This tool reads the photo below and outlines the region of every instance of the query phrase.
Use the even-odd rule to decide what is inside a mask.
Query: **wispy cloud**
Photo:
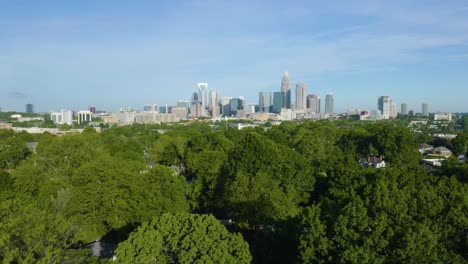
[[[27,94],[19,91],[10,91],[12,92],[8,92],[8,97],[11,99],[19,100],[28,99],[30,98],[30,95]]]

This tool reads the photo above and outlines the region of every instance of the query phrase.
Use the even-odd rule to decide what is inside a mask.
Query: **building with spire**
[[[284,108],[291,109],[291,95],[290,80],[288,72],[286,71],[283,76],[282,78],[281,87],[281,91],[283,94],[282,107]]]

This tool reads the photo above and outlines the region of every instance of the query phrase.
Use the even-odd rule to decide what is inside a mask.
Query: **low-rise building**
[[[431,152],[430,150],[429,154],[443,156],[447,158],[453,155],[452,154],[452,153],[448,148],[444,147],[436,147],[438,148],[434,148]]]
[[[434,114],[434,119],[435,121],[442,120],[452,121],[452,113],[448,113],[444,112],[445,113],[438,113]]]
[[[370,167],[378,169],[381,168],[385,168],[386,166],[386,164],[383,156],[378,157],[374,156],[368,156],[367,158],[363,158],[360,160],[359,161],[360,165],[364,167]]]

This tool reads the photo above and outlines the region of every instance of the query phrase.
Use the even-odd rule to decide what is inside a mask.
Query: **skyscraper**
[[[91,104],[88,108],[89,111],[94,114],[96,113],[96,107],[92,105]]]
[[[295,109],[298,110],[305,110],[307,106],[307,88],[305,84],[303,83],[298,83],[296,86],[296,100]]]
[[[328,93],[326,94],[325,103],[325,113],[332,114],[334,113],[334,102],[333,93]]]
[[[384,119],[395,118],[397,117],[397,112],[396,107],[392,100],[389,96],[382,96],[378,98],[378,109]]]
[[[218,95],[215,89],[210,91],[209,102],[209,110],[211,114],[211,117],[218,117],[220,114],[220,109],[218,105]]]
[[[190,101],[183,100],[179,100],[176,105],[178,109],[179,108],[186,108],[188,114],[189,113],[190,113],[191,104]]]
[[[221,112],[223,116],[231,116],[230,109],[230,102],[232,98],[230,97],[223,97],[219,100],[220,102],[221,108]]]
[[[194,92],[192,96],[192,101],[195,102],[200,102],[199,94],[196,92]]]
[[[390,116],[390,103],[391,101],[389,96],[382,96],[378,98],[378,109],[382,115],[384,119],[388,119]]]
[[[429,115],[429,104],[427,102],[423,102],[422,105],[422,116],[428,117]]]
[[[281,87],[281,91],[283,94],[282,105],[283,103],[282,107],[289,109],[291,108],[291,94],[290,81],[288,72],[285,72],[282,78]]]
[[[270,92],[260,92],[259,95],[259,111],[264,112],[269,112],[271,111],[272,99],[272,93]]]
[[[312,110],[312,112],[316,113],[320,113],[320,97],[314,94],[312,94],[307,96],[307,108]]]
[[[26,113],[34,113],[34,105],[32,104],[26,104]]]
[[[402,103],[401,106],[401,114],[404,115],[408,115],[408,107],[407,103]]]
[[[273,100],[272,111],[274,113],[281,113],[281,111],[283,104],[283,98],[284,93],[282,92],[274,92],[273,96]]]
[[[243,110],[243,99],[241,98],[232,98],[230,102],[230,114],[236,116],[238,111],[241,110]]]
[[[208,106],[210,111],[215,107],[217,106],[218,99],[218,95],[216,91],[217,90],[212,90],[210,91],[209,100],[209,104]]]
[[[203,107],[206,107],[208,103],[207,97],[207,93],[208,85],[207,83],[199,83],[197,84],[199,91],[199,97],[202,97],[198,99],[202,102]]]

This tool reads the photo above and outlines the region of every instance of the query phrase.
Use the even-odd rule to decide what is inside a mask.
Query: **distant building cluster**
[[[396,105],[393,101],[390,96],[380,96],[377,100],[377,110],[358,110],[348,111],[348,115],[358,115],[361,120],[373,120],[371,121],[386,119],[393,119],[397,118],[399,114],[403,116],[412,116],[416,115],[415,110],[409,110],[407,103],[402,103],[400,114],[397,110]],[[444,120],[451,121],[452,119],[452,113],[437,113],[433,115],[434,120]],[[423,117],[429,118],[429,103],[423,101],[421,108],[420,116]]]
[[[119,125],[127,125],[135,123],[141,123],[145,124],[177,122],[182,120],[211,118],[212,119],[228,118],[247,119],[261,121],[276,121],[293,120],[339,118],[335,113],[334,100],[334,94],[330,92],[326,94],[323,104],[320,95],[308,92],[308,87],[303,81],[295,84],[295,98],[292,97],[290,73],[286,72],[282,76],[279,90],[272,92],[260,92],[257,104],[247,103],[245,97],[220,96],[215,88],[210,90],[207,82],[198,82],[190,100],[180,100],[174,105],[159,106],[155,104],[145,104],[142,111],[136,110],[131,107],[120,107],[119,112],[109,113],[96,111],[96,107],[92,105],[87,110],[73,111],[64,109],[50,114],[51,120],[56,124],[63,124],[72,125],[73,123],[82,124],[92,123],[93,118],[98,118],[100,122]],[[393,99],[387,95],[377,97],[377,109],[357,109],[348,111],[348,115],[358,116],[360,120],[368,120],[372,121],[386,119],[395,119],[398,115],[407,116],[418,115],[424,117],[430,117],[428,102],[423,102],[419,113],[409,109],[408,103],[402,102],[399,113]],[[433,113],[431,116],[436,121],[452,121],[452,113]],[[26,113],[35,113],[34,104],[29,103],[26,106]]]

